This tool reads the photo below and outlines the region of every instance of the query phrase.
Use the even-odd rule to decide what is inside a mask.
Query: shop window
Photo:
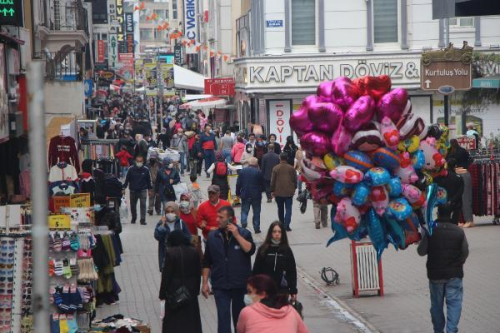
[[[172,19],[177,20],[178,18],[178,9],[177,0],[174,0],[172,3],[172,17],[173,15]]]
[[[291,22],[292,38],[292,45],[316,45],[316,0],[292,0],[292,18]]]
[[[374,38],[375,43],[398,43],[398,0],[374,0],[373,5]]]
[[[449,24],[450,28],[470,28],[474,27],[474,18],[472,17],[461,17],[459,18],[450,18],[449,20]]]
[[[140,36],[141,40],[151,40],[153,35],[152,34],[152,30],[150,29],[140,29]]]

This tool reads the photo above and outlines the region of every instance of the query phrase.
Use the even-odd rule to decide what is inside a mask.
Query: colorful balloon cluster
[[[436,125],[426,126],[423,120],[412,112],[412,106],[406,90],[401,88],[391,89],[391,80],[388,76],[364,77],[353,80],[343,77],[319,84],[316,94],[305,98],[300,109],[291,116],[290,126],[299,136],[302,149],[307,153],[302,163],[302,177],[310,189],[314,200],[324,204],[332,203],[332,228],[335,234],[328,244],[346,237],[356,240],[369,236],[379,256],[390,242],[398,249],[403,249],[420,240],[418,226],[422,225],[431,235],[434,222],[431,212],[436,204],[446,202],[446,192],[432,183],[434,177],[442,173],[449,144],[447,128]]]

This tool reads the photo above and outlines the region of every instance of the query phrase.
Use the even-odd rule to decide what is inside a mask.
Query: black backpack
[[[122,193],[123,185],[119,179],[116,176],[112,175],[106,175],[105,180],[104,180],[106,196],[108,197],[115,198],[120,198],[122,197]]]

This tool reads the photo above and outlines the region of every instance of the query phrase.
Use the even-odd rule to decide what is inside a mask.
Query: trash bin
[[[378,296],[384,296],[382,266],[382,262],[377,260],[377,254],[371,242],[359,242],[351,241],[350,250],[351,248],[351,261],[352,283],[353,296],[357,298],[361,292],[372,291],[377,291]]]

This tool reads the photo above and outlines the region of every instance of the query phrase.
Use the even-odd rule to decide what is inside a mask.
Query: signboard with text
[[[268,104],[267,107],[269,111],[269,133],[274,133],[277,137],[277,141],[280,145],[282,149],[286,143],[286,138],[291,135],[291,131],[289,123],[290,115],[291,117],[292,101],[290,100],[267,100]]]
[[[204,90],[204,94],[209,94],[215,96],[235,96],[235,82],[233,78],[216,78],[214,79],[205,79]]]
[[[184,36],[190,41],[199,42],[198,29],[198,20],[197,9],[198,7],[197,0],[184,0]],[[186,48],[187,53],[190,54],[197,53],[195,47],[191,46]]]
[[[108,60],[109,68],[114,69],[116,68],[118,61],[118,41],[117,34],[109,34],[110,37],[108,45]]]
[[[467,150],[472,150],[476,149],[476,138],[473,136],[460,136],[456,137],[457,140],[459,145],[463,148]]]
[[[105,60],[105,45],[104,40],[97,40],[97,62],[99,63],[103,63]]]
[[[0,0],[0,25],[4,25],[23,26],[23,11],[22,13],[23,5],[23,0]]]
[[[421,69],[422,74],[421,77],[421,90],[432,91],[437,90],[444,86],[449,86],[454,88],[454,90],[467,90],[471,89],[472,82],[471,69],[471,64],[464,64],[459,61],[436,61],[427,66],[422,66]]]
[[[268,28],[283,27],[283,20],[267,20],[266,23],[266,27]]]

